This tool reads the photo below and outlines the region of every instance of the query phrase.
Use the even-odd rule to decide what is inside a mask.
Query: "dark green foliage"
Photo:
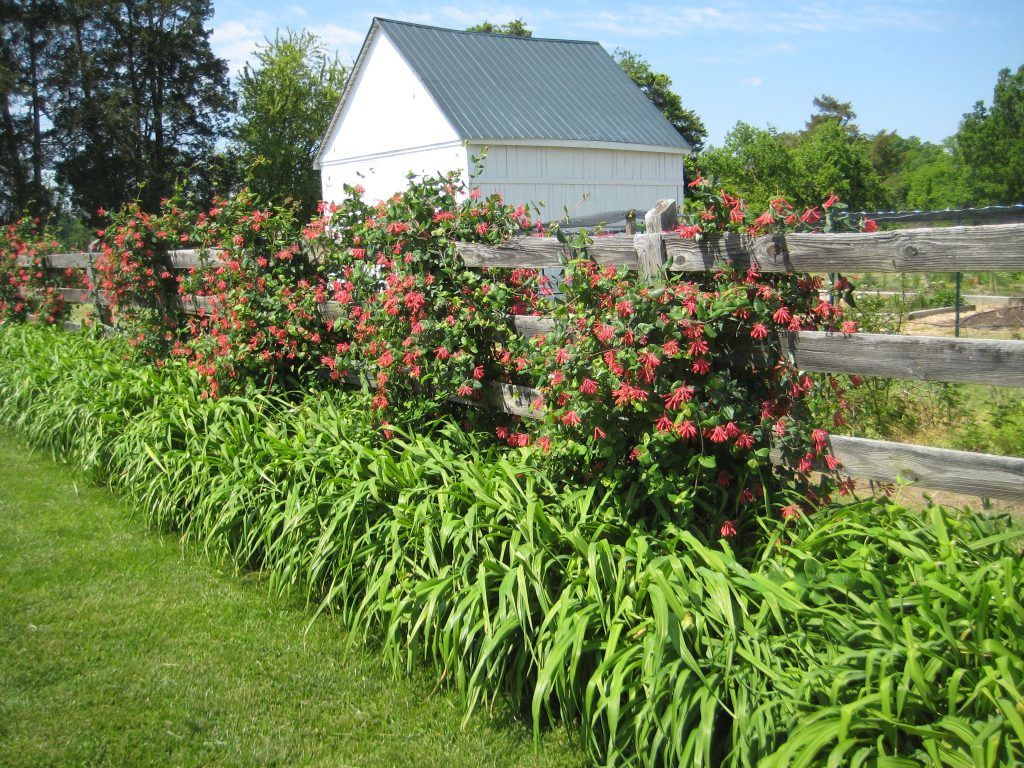
[[[210,0],[122,0],[103,4],[85,0],[19,0],[0,9],[0,170],[0,217],[8,220],[24,209],[38,213],[56,205],[47,172],[53,172],[74,206],[91,217],[99,207],[112,208],[138,196],[149,211],[173,191],[176,178],[191,178],[201,185],[209,182],[208,163],[232,105],[226,64],[211,53],[206,25],[213,13]]]
[[[161,198],[172,195],[176,179],[197,173],[196,164],[209,158],[232,105],[226,64],[211,53],[207,23],[214,12],[210,0],[125,0],[96,7],[81,0],[66,1],[59,29],[61,38],[58,75],[62,85],[52,105],[52,118],[62,151],[56,163],[58,178],[71,187],[73,201],[89,216],[100,207],[113,208],[138,195],[145,210],[155,210]]]
[[[46,124],[49,118],[47,100],[52,88],[48,75],[55,52],[56,40],[51,19],[55,4],[47,0],[15,0],[0,5],[0,221],[10,221],[25,213],[36,216],[46,213],[53,207],[52,193],[44,183],[49,136]]]
[[[1019,600],[1024,574],[1015,532],[974,516],[931,507],[924,515],[874,500],[825,510],[790,525],[765,521],[767,537],[750,537],[740,550],[705,543],[671,525],[653,531],[625,523],[617,494],[557,487],[536,452],[500,453],[451,425],[423,425],[383,443],[368,424],[364,396],[335,394],[288,403],[264,397],[203,400],[184,369],[128,368],[107,345],[23,326],[0,330],[0,421],[126,493],[154,523],[267,573],[278,589],[295,589],[369,635],[383,639],[386,653],[406,670],[430,660],[473,710],[504,691],[541,726],[558,720],[577,724],[597,760],[609,765],[1009,765],[1024,759],[1020,681],[1024,672],[1024,609]]]
[[[807,132],[812,132],[820,126],[830,122],[834,123],[845,130],[851,135],[859,134],[859,129],[853,122],[857,116],[850,102],[840,102],[836,98],[826,94],[813,98],[813,104],[816,110],[804,127]]]
[[[797,199],[812,201],[823,199],[830,194],[836,194],[853,210],[872,210],[885,204],[879,179],[869,160],[869,146],[866,139],[850,133],[849,128],[837,120],[826,120],[804,134],[793,151],[796,175],[793,182],[797,187]]]

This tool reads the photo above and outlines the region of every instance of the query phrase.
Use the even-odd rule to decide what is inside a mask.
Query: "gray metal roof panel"
[[[641,144],[688,149],[688,145],[647,98],[598,43],[590,42],[518,37],[444,29],[378,18],[373,21],[386,33],[416,73],[463,139],[556,140]]]

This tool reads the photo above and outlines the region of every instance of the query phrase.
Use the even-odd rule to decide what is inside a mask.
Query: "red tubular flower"
[[[773,321],[780,324],[788,324],[792,319],[792,315],[790,311],[787,307],[783,306],[778,309],[775,312],[772,316]]]
[[[684,403],[691,401],[693,397],[694,391],[693,387],[684,385],[674,389],[672,393],[666,397],[666,408],[672,410],[678,409]]]
[[[801,216],[800,221],[805,224],[810,225],[815,224],[821,220],[821,215],[816,206],[811,208],[807,208]]]
[[[579,388],[580,392],[586,395],[594,395],[598,390],[598,386],[596,382],[589,378],[585,378]]]
[[[729,538],[735,536],[737,532],[736,526],[737,520],[727,520],[722,523],[720,530],[720,535],[724,538]]]
[[[602,439],[606,437],[606,433],[599,427],[595,427],[592,434],[594,440]]]
[[[564,425],[569,426],[575,426],[581,423],[580,417],[576,411],[572,410],[562,416],[561,419]]]
[[[801,515],[800,509],[795,505],[788,505],[781,510],[781,516],[783,520],[787,522],[791,520],[798,519]]]
[[[767,338],[769,334],[767,327],[761,323],[755,323],[750,332],[750,336],[755,339],[760,340]]]
[[[728,432],[726,428],[722,426],[716,426],[707,433],[708,438],[713,442],[719,443],[726,442],[729,438]]]
[[[684,421],[676,426],[676,430],[680,437],[684,439],[691,440],[697,437],[698,433],[696,427],[692,421]]]

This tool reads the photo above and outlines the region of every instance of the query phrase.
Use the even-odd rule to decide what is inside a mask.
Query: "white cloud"
[[[215,54],[228,62],[231,74],[236,75],[241,72],[245,64],[251,57],[257,45],[266,41],[267,33],[264,27],[251,25],[241,21],[231,20],[214,25],[211,37],[211,46]]]
[[[324,41],[329,50],[337,51],[339,57],[344,64],[355,59],[364,41],[368,27],[359,30],[330,23],[318,25],[312,30]]]
[[[276,19],[265,14],[257,14],[247,21],[229,20],[215,24],[211,37],[211,45],[216,55],[228,61],[231,76],[240,74],[246,63],[252,60],[257,46],[264,44],[278,32],[288,28],[299,30],[303,28],[301,24],[281,23]],[[342,63],[349,63],[357,55],[365,36],[366,30],[357,30],[331,23],[318,24],[310,30],[322,39],[330,51],[336,51]]]
[[[754,76],[749,78],[745,78],[741,80],[741,84],[753,87],[758,87],[762,85],[764,81],[761,76]]]

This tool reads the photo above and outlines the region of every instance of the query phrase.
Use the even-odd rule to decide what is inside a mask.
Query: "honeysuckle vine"
[[[60,287],[88,287],[83,275],[75,270],[54,271],[47,268],[46,256],[59,251],[59,242],[43,221],[37,218],[23,218],[0,229],[0,321],[25,321],[32,319],[45,324],[55,324],[65,317],[67,306],[59,291]]]
[[[845,398],[838,380],[799,372],[780,355],[778,333],[813,329],[852,333],[857,328],[825,294],[848,295],[852,287],[843,276],[763,275],[756,270],[668,275],[647,283],[623,269],[601,268],[586,255],[593,232],[566,236],[580,257],[565,265],[556,297],[543,274],[533,269],[469,269],[456,257],[456,241],[497,242],[538,231],[527,210],[465,188],[455,175],[411,180],[405,191],[373,204],[355,186],[312,221],[299,221],[293,207],[268,207],[247,191],[198,212],[177,196],[152,215],[132,206],[109,215],[96,265],[100,285],[137,356],[160,364],[170,357],[183,358],[204,378],[207,397],[233,392],[310,389],[344,382],[364,385],[382,433],[429,418],[450,417],[513,448],[540,452],[551,471],[570,479],[630,491],[637,517],[683,524],[712,538],[744,535],[765,510],[796,522],[838,488],[837,463],[828,451],[826,426],[813,423],[811,402],[827,400],[841,425]],[[832,231],[855,228],[836,196],[800,211],[780,197],[756,215],[741,201],[701,177],[691,183],[679,235],[701,239],[726,230],[756,235],[785,231]],[[536,388],[530,419],[485,407],[489,387],[499,382]],[[528,339],[515,332],[512,315],[550,314],[555,331]],[[171,269],[169,250],[196,248],[206,261],[186,272]],[[786,460],[781,466],[768,459],[773,449]],[[3,290],[14,283],[7,265]]]

